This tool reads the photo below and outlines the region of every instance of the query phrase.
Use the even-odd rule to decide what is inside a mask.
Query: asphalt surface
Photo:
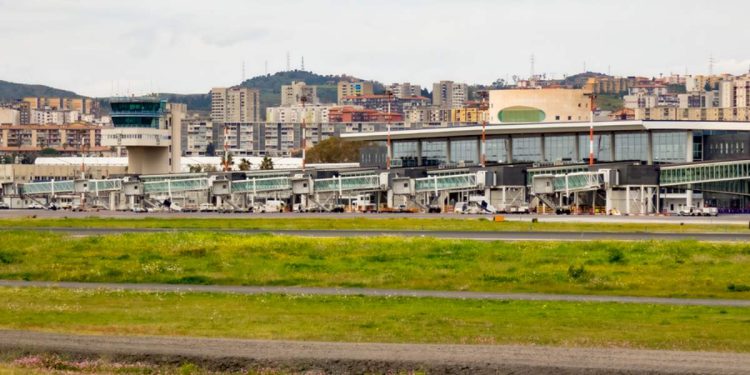
[[[437,214],[417,213],[285,213],[229,213],[195,212],[190,213],[170,212],[136,213],[125,211],[98,211],[82,212],[15,209],[13,210],[0,210],[0,219],[19,218],[34,216],[41,218],[83,218],[87,217],[120,218],[222,218],[226,219],[267,218],[319,218],[332,219],[363,218],[443,218],[473,220],[483,217],[489,217],[493,215],[465,215],[450,213]],[[675,223],[698,224],[733,224],[747,226],[750,221],[750,214],[731,214],[714,217],[688,217],[653,215],[647,216],[565,215],[508,214],[504,216],[506,221],[521,221],[528,222],[535,218],[541,221],[550,222],[612,223]]]
[[[507,345],[453,345],[313,342],[221,339],[178,337],[92,336],[19,331],[0,331],[0,352],[41,353],[62,353],[78,356],[105,357],[110,359],[177,364],[190,361],[210,369],[226,371],[271,368],[282,368],[288,371],[321,371],[325,373],[381,373],[417,370],[424,370],[432,374],[750,374],[750,355],[737,353],[695,352],[622,349],[565,348],[555,347]]]
[[[267,294],[281,294],[335,296],[355,296],[435,298],[460,299],[543,301],[600,302],[678,305],[733,307],[750,307],[750,300],[672,298],[618,296],[604,295],[580,295],[525,293],[506,293],[451,291],[413,290],[346,288],[305,287],[246,286],[202,285],[168,284],[103,283],[73,282],[60,282],[5,280],[0,280],[0,287],[53,287],[67,289],[126,290],[131,291],[227,293],[248,295]]]
[[[536,231],[442,231],[392,230],[259,230],[208,228],[80,228],[55,227],[2,227],[0,230],[27,230],[57,232],[77,236],[101,235],[131,233],[156,233],[190,231],[206,231],[236,234],[270,234],[312,237],[370,237],[377,236],[426,237],[445,239],[456,239],[494,241],[526,241],[530,240],[549,241],[573,241],[606,240],[636,241],[647,240],[694,240],[714,242],[731,242],[750,241],[750,233],[660,233],[638,232],[558,232]]]

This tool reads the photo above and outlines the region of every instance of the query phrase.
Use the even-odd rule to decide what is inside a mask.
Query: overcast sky
[[[205,93],[212,87],[239,84],[244,60],[247,78],[264,73],[267,60],[269,73],[286,69],[286,52],[290,51],[292,68],[298,68],[303,55],[306,70],[327,74],[347,74],[383,82],[410,81],[425,86],[446,79],[470,83],[490,83],[496,79],[530,75],[530,55],[535,55],[535,71],[557,78],[587,69],[617,75],[706,74],[710,55],[716,60],[714,72],[743,73],[750,69],[750,31],[748,27],[749,1],[623,0],[454,1],[430,0],[381,0],[355,1],[333,0],[274,0],[262,1],[206,0],[0,0],[0,79],[25,83],[38,83],[71,90],[89,96],[152,92]]]

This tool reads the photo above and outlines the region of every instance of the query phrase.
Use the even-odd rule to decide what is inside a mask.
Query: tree
[[[242,158],[238,166],[239,170],[242,171],[248,171],[250,170],[252,165],[250,161],[245,158]]]
[[[199,173],[203,171],[203,167],[199,164],[195,164],[197,165],[189,165],[189,172],[192,173]]]
[[[711,91],[711,86],[709,82],[706,82],[704,86],[704,91]]]
[[[54,156],[59,155],[59,152],[53,148],[48,147],[41,150],[40,153],[43,156]]]
[[[337,137],[332,137],[320,142],[312,148],[307,151],[306,161],[313,163],[335,163],[358,162],[360,157],[360,149],[370,143],[363,142],[344,141]]]
[[[209,143],[206,148],[206,155],[209,156],[215,156],[215,146],[213,143]]]
[[[260,167],[261,170],[270,170],[274,169],[273,161],[270,157],[266,156],[265,155],[261,162]]]

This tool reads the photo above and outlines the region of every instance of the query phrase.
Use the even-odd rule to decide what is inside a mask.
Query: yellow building
[[[451,113],[450,122],[457,123],[472,123],[477,124],[488,120],[488,111],[484,110],[474,107],[464,107],[460,108],[455,108],[451,109]]]
[[[583,89],[564,89],[551,88],[547,89],[529,89],[489,90],[489,120],[490,124],[537,122],[577,122],[590,120],[590,98]]]
[[[626,92],[635,84],[634,79],[622,77],[589,77],[583,89],[588,92],[592,92],[596,94],[618,94]]]

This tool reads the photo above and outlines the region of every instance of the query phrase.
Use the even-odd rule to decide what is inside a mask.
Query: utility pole
[[[590,100],[590,114],[589,149],[589,166],[594,166],[594,108],[596,96],[594,93],[589,94]]]
[[[481,154],[480,163],[482,167],[486,167],[486,134],[487,116],[482,115],[482,123],[481,146]],[[488,92],[484,90],[479,92],[481,99],[480,110],[479,112],[480,114],[487,110],[488,113],[488,105],[486,101],[487,100]],[[532,68],[533,66],[533,54],[532,56]]]
[[[229,154],[228,149],[229,151],[228,138],[228,128],[227,124],[223,124],[224,128],[223,130],[224,136],[224,146],[223,144],[224,151],[223,168],[225,172],[226,172],[230,171],[229,160]]]
[[[307,97],[303,95],[300,99],[302,103],[302,112],[301,133],[301,137],[302,159],[302,170],[304,173],[306,166],[306,107]]]
[[[386,93],[387,99],[387,116],[386,120],[387,130],[387,145],[386,166],[387,170],[391,170],[391,126],[390,122],[391,106],[391,98],[393,94],[391,90],[386,90],[385,95]]]

